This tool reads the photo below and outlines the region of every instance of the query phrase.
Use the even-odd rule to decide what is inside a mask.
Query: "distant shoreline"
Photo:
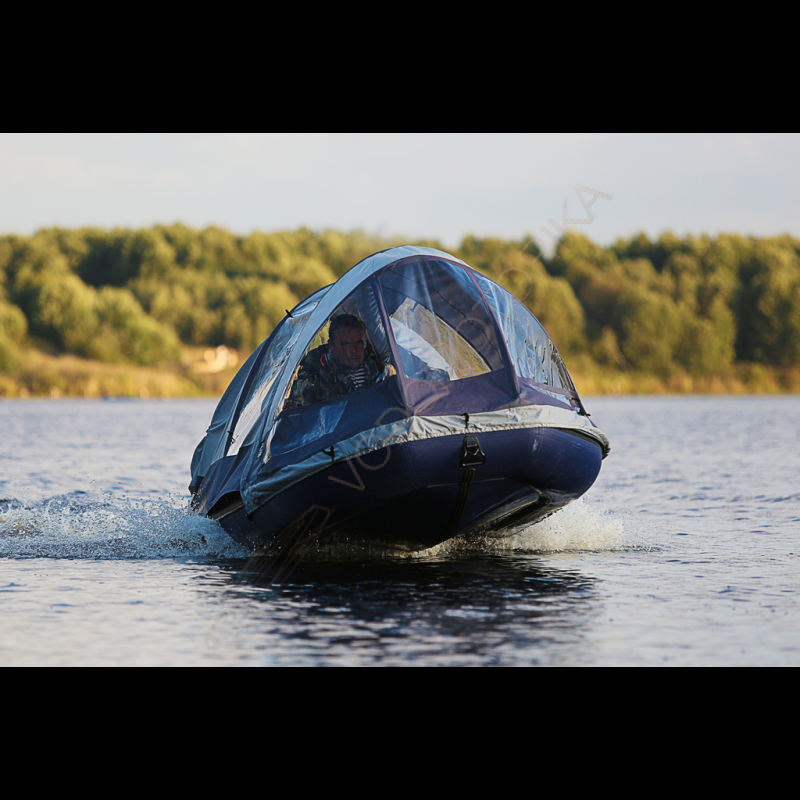
[[[337,280],[364,257],[401,242],[359,232],[297,230],[239,235],[213,225],[199,230],[178,223],[139,229],[45,228],[30,236],[0,235],[0,397],[220,397],[242,363],[301,299]],[[800,393],[800,240],[788,235],[760,237],[731,234],[682,236],[667,231],[653,240],[643,233],[602,246],[576,231],[566,230],[549,257],[528,237],[521,241],[467,236],[451,253],[508,290],[535,315],[561,354],[581,395]],[[437,241],[411,242],[442,249]]]
[[[198,373],[192,369],[195,351],[185,350],[181,362],[163,368],[134,366],[129,364],[109,364],[68,355],[51,355],[32,349],[20,354],[18,367],[11,373],[0,373],[0,399],[69,398],[97,399],[102,398],[120,398],[161,399],[203,397],[212,398],[221,396],[236,373],[236,367],[232,366],[215,373]]]
[[[198,349],[185,349],[180,362],[161,368],[104,363],[67,355],[51,355],[32,349],[20,353],[19,365],[12,374],[0,373],[0,399],[75,399],[129,398],[154,399],[220,398],[235,375],[241,361],[214,372],[198,372],[196,366],[203,353]],[[570,372],[582,396],[691,395],[757,395],[800,394],[800,368],[779,369],[758,364],[735,365],[723,375],[695,376],[679,371],[665,377],[639,372],[618,372],[602,369],[590,363],[581,364],[579,357]]]

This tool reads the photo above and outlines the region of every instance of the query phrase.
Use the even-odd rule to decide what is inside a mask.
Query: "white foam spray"
[[[618,515],[586,503],[582,497],[551,516],[513,536],[498,541],[498,546],[513,550],[534,550],[542,552],[583,551],[601,551],[626,549],[634,543],[626,531],[622,518]]]
[[[605,510],[594,504],[589,504],[580,498],[547,518],[511,536],[505,537],[484,537],[477,541],[457,538],[431,549],[427,554],[444,554],[454,550],[477,549],[488,552],[509,552],[520,551],[545,553],[566,552],[623,550],[637,546],[637,541],[624,522],[621,515]]]
[[[249,554],[228,536],[216,522],[199,516],[188,509],[185,499],[167,498],[136,500],[115,495],[113,501],[93,500],[72,497],[58,498],[35,504],[15,503],[0,508],[0,558],[79,558],[98,559],[169,558],[191,556],[245,557]]]
[[[115,559],[195,557],[246,558],[252,555],[250,551],[233,541],[216,522],[196,514],[189,509],[185,498],[132,499],[116,494],[109,500],[90,500],[74,495],[31,504],[23,502],[0,506],[0,558],[60,558]],[[486,552],[567,552],[623,550],[641,546],[631,520],[618,513],[608,511],[581,498],[542,521],[512,536],[463,539],[456,538],[421,553],[408,553],[409,558],[445,557],[450,553],[468,550]],[[351,548],[341,543],[332,549],[322,547],[315,556],[325,558],[398,556],[397,552],[361,545]]]

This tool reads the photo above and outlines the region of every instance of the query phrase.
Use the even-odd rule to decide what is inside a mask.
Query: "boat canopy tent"
[[[220,498],[238,491],[249,514],[277,492],[332,463],[360,456],[400,442],[469,432],[547,426],[576,431],[597,441],[606,456],[609,449],[608,439],[588,418],[556,347],[534,315],[510,293],[456,257],[431,247],[403,246],[379,252],[358,263],[333,284],[319,290],[295,306],[241,368],[220,401],[205,436],[193,454],[191,492],[203,490],[207,510]],[[367,388],[312,404],[296,400],[295,383],[305,356],[327,342],[330,320],[341,314],[353,315],[361,322],[378,380]]]

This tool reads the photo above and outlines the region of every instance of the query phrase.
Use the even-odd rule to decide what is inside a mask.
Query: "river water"
[[[514,538],[471,549],[456,541],[414,558],[390,558],[347,553],[289,568],[251,558],[213,523],[187,511],[190,458],[215,408],[213,401],[0,401],[0,665],[288,666],[800,666],[800,396],[775,397],[585,397],[585,405],[613,444],[597,482],[583,499]]]

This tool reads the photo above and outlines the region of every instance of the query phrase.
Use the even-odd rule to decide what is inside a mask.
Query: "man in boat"
[[[321,402],[374,385],[385,376],[378,359],[368,342],[364,325],[359,318],[351,314],[340,314],[331,320],[329,330],[329,342],[309,352],[300,364],[287,407],[294,407]]]

